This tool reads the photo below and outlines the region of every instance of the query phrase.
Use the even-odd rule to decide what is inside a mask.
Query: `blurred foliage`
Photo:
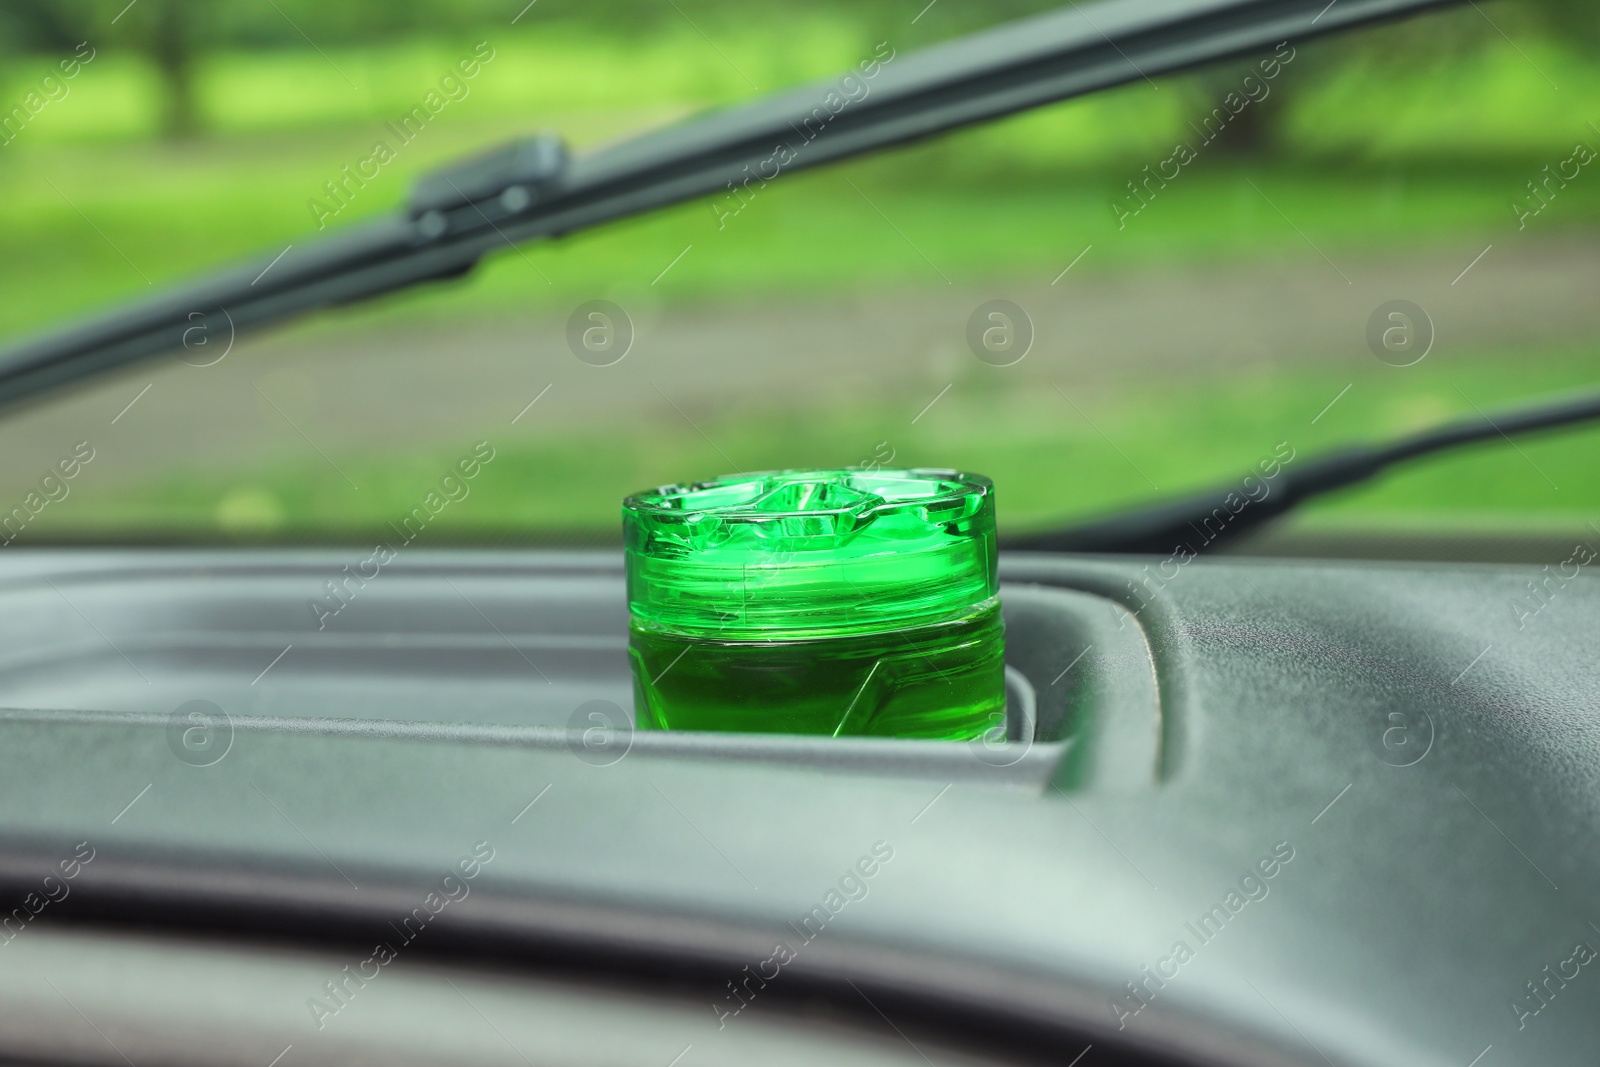
[[[1315,40],[1298,46],[1295,60],[1261,103],[1245,109],[1217,144],[1225,153],[1243,156],[1264,156],[1284,148],[1295,100],[1359,69],[1373,79],[1415,81],[1417,72],[1459,66],[1464,59],[1508,44],[1513,37],[1600,45],[1600,3],[1595,0],[1525,0],[1521,4],[1491,3],[1464,5],[1453,11],[1431,12],[1423,17],[1399,21],[1378,32],[1359,32]],[[1221,63],[1188,79],[1192,108],[1201,115],[1209,112],[1226,93],[1239,91],[1246,77],[1257,73],[1254,60]]]
[[[200,111],[196,100],[195,67],[204,55],[221,50],[289,49],[383,45],[398,39],[460,37],[490,29],[502,30],[513,20],[582,27],[616,39],[641,39],[682,23],[720,31],[755,25],[772,26],[846,15],[868,33],[906,23],[908,7],[897,0],[811,0],[802,10],[783,0],[670,0],[660,3],[635,0],[540,0],[527,4],[497,0],[274,0],[245,4],[220,0],[137,0],[123,7],[113,0],[0,0],[0,53],[64,53],[84,39],[96,43],[114,41],[143,55],[160,75],[165,98],[162,131],[171,138],[186,138],[200,132]],[[947,5],[944,32],[958,32],[1049,8],[1051,4],[1034,0],[988,0],[982,4]]]
[[[701,201],[490,260],[468,285],[430,288],[341,314],[339,329],[403,331],[417,320],[545,314],[631,283],[658,301],[726,307],[928,284],[931,262],[959,285],[1051,277],[1087,243],[1096,249],[1073,276],[1264,260],[1302,253],[1301,236],[1336,259],[1445,248],[1462,260],[1515,227],[1507,200],[1600,116],[1600,73],[1593,60],[1600,4],[1538,0],[1519,7],[1484,3],[1302,46],[1266,101],[1146,216],[1119,233],[1106,205],[1143,166],[1155,162],[1255,66],[1245,61],[1075,100],[786,182],[723,231]],[[478,40],[491,37],[501,56],[465,99],[365,189],[339,224],[392,208],[413,178],[441,162],[538,125],[558,128],[580,148],[849,66],[867,42],[891,38],[906,49],[1053,4],[939,1],[912,27],[927,1],[759,0],[539,0],[512,26],[527,0],[399,0],[390,4],[196,0],[0,0],[0,84],[16,95],[86,38],[102,57],[0,162],[0,335],[13,335],[241,254],[298,240],[313,227],[305,202]],[[412,454],[352,454],[348,467],[371,492],[352,506],[337,474],[270,456],[232,471],[177,472],[84,495],[41,527],[41,536],[96,530],[315,536],[377,529],[408,505],[442,460],[426,441]],[[1005,521],[1022,526],[1127,503],[1142,493],[1120,452],[1087,425],[1067,424],[1048,394],[962,397],[956,389],[939,410],[967,434],[923,422],[899,440],[905,461],[968,466],[1004,478]],[[660,420],[508,445],[499,491],[487,485],[457,517],[463,530],[611,529],[617,492],[723,468],[723,458],[669,409]],[[1302,425],[1351,379],[1333,368],[1291,368],[1260,374],[1258,390],[1226,375],[1170,389],[1139,381],[1094,400],[1095,421],[1166,488],[1205,482],[1250,461],[1289,411]],[[1591,433],[1527,448],[1570,496],[1546,499],[1518,453],[1486,450],[1387,483],[1328,511],[1360,517],[1478,511],[1564,520],[1600,495]],[[708,415],[702,427],[745,465],[848,464],[870,454],[884,414],[755,400],[748,411]],[[1578,336],[1557,347],[1462,353],[1454,382],[1484,404],[1593,381],[1600,345]],[[1462,394],[1419,371],[1391,404],[1364,383],[1306,438],[1307,447],[1409,427],[1412,407],[1434,418],[1463,410]],[[1600,227],[1600,183],[1574,183],[1527,241]],[[564,514],[539,512],[543,486],[581,470],[583,496]],[[1246,174],[1272,194],[1300,235],[1241,180]],[[656,287],[650,281],[692,241],[699,246]],[[889,390],[882,410],[912,401]]]
[[[903,30],[923,0],[809,0],[802,9],[785,0],[535,0],[524,9],[522,0],[277,0],[245,4],[216,0],[137,0],[123,7],[115,0],[0,0],[0,51],[60,53],[83,41],[114,40],[144,55],[161,77],[164,95],[162,131],[171,138],[190,137],[201,131],[201,113],[196,99],[195,68],[202,55],[220,50],[373,46],[402,38],[462,36],[528,18],[546,25],[576,25],[617,38],[641,38],[682,23],[724,31],[846,17],[871,37]],[[1568,39],[1600,44],[1600,5],[1590,0],[1527,0],[1521,5],[1470,6],[1453,18],[1429,18],[1416,33],[1387,36],[1379,45],[1369,33],[1312,48],[1317,58],[1299,63],[1294,76],[1259,105],[1245,110],[1218,144],[1221,151],[1255,155],[1271,149],[1281,134],[1286,99],[1302,84],[1364,52],[1389,62],[1422,63],[1474,47],[1501,34],[1501,21],[1518,30],[1537,26]],[[1059,7],[1050,0],[968,0],[947,3],[927,23],[936,36],[953,35]],[[1190,80],[1191,109],[1204,116],[1254,68],[1250,63],[1227,63]]]

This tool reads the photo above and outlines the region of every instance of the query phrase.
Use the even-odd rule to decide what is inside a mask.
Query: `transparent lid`
[[[889,631],[961,618],[991,605],[997,596],[994,490],[988,478],[950,470],[795,470],[727,476],[704,482],[663,487],[629,496],[623,503],[629,607],[635,627],[723,640],[776,640]]]

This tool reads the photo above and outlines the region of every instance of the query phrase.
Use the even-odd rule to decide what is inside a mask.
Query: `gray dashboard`
[[[401,952],[395,969],[615,989],[615,1014],[646,994],[700,1012],[703,1040],[661,1031],[662,1064],[759,1018],[819,1012],[863,1041],[995,1058],[1113,1063],[1498,1065],[1593,1063],[1600,993],[1596,858],[1600,600],[1587,576],[1533,595],[1534,568],[1233,560],[1192,562],[1168,579],[1142,561],[1003,556],[1011,690],[1007,737],[973,744],[631,734],[619,559],[606,554],[419,552],[397,560],[321,629],[305,602],[357,554],[323,551],[13,551],[0,557],[0,852],[6,900],[42,892],[47,876],[68,889],[0,943],[2,1017],[0,1055],[111,1063],[119,1033],[157,1059],[199,1062],[182,1030],[116,1011],[114,984],[92,1010],[41,1009],[58,962],[99,943],[103,952],[319,952],[358,965],[452,873],[464,887]],[[258,1044],[293,1044],[297,1062],[349,1062],[349,1045],[322,1039],[341,1022],[306,1006],[326,991],[286,977],[246,998],[280,1022],[250,1024],[251,1042],[209,1036],[201,1059],[261,1065]],[[219,708],[216,743],[185,747],[188,701]],[[588,714],[604,704],[623,718],[596,737]],[[94,853],[67,882],[60,865],[84,842]],[[98,1054],[83,1025],[100,1011],[109,1019]],[[459,863],[488,848],[468,886]],[[384,1002],[382,979],[351,1003]]]

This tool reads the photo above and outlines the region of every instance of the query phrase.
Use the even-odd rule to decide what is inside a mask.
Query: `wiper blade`
[[[558,236],[678,202],[913,140],[1116,85],[1460,0],[1117,0],[1020,20],[880,64],[866,93],[836,109],[831,104],[858,94],[838,80],[809,85],[673,126],[574,159],[551,137],[523,140],[419,181],[405,210],[266,254],[252,262],[0,352],[0,406],[182,346],[197,323],[250,328],[467,272],[486,254],[506,244]],[[782,145],[791,157],[770,173]]]
[[[1347,447],[1309,460],[1284,464],[1272,478],[1256,472],[1231,484],[1055,531],[1002,539],[1002,547],[1014,550],[1168,555],[1185,550],[1196,555],[1240,536],[1312,499],[1366,481],[1400,463],[1477,442],[1567,427],[1600,420],[1600,394],[1587,394],[1501,413],[1460,420],[1383,445]]]

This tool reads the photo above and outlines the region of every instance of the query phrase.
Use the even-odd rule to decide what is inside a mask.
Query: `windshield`
[[[1593,383],[1600,343],[1595,224],[1600,215],[1600,76],[1591,60],[1600,18],[1582,4],[1472,5],[1326,41],[1283,45],[1196,73],[1156,78],[835,167],[759,182],[588,233],[500,251],[470,276],[244,336],[215,316],[198,316],[180,352],[51,396],[0,420],[0,541],[23,546],[74,542],[616,544],[622,497],[645,487],[775,468],[953,467],[993,478],[1002,533],[1036,530],[1296,462],[1344,442],[1377,440]],[[251,14],[170,0],[143,0],[126,8],[12,1],[0,64],[0,343],[261,250],[271,254],[396,207],[420,174],[509,137],[554,129],[576,150],[808,80],[853,70],[849,98],[915,48],[1051,4],[766,4],[759,18],[728,2],[270,4]],[[1588,538],[1600,488],[1596,430],[1480,447],[1419,463],[1305,509],[1288,532],[1321,544],[1372,534]]]

